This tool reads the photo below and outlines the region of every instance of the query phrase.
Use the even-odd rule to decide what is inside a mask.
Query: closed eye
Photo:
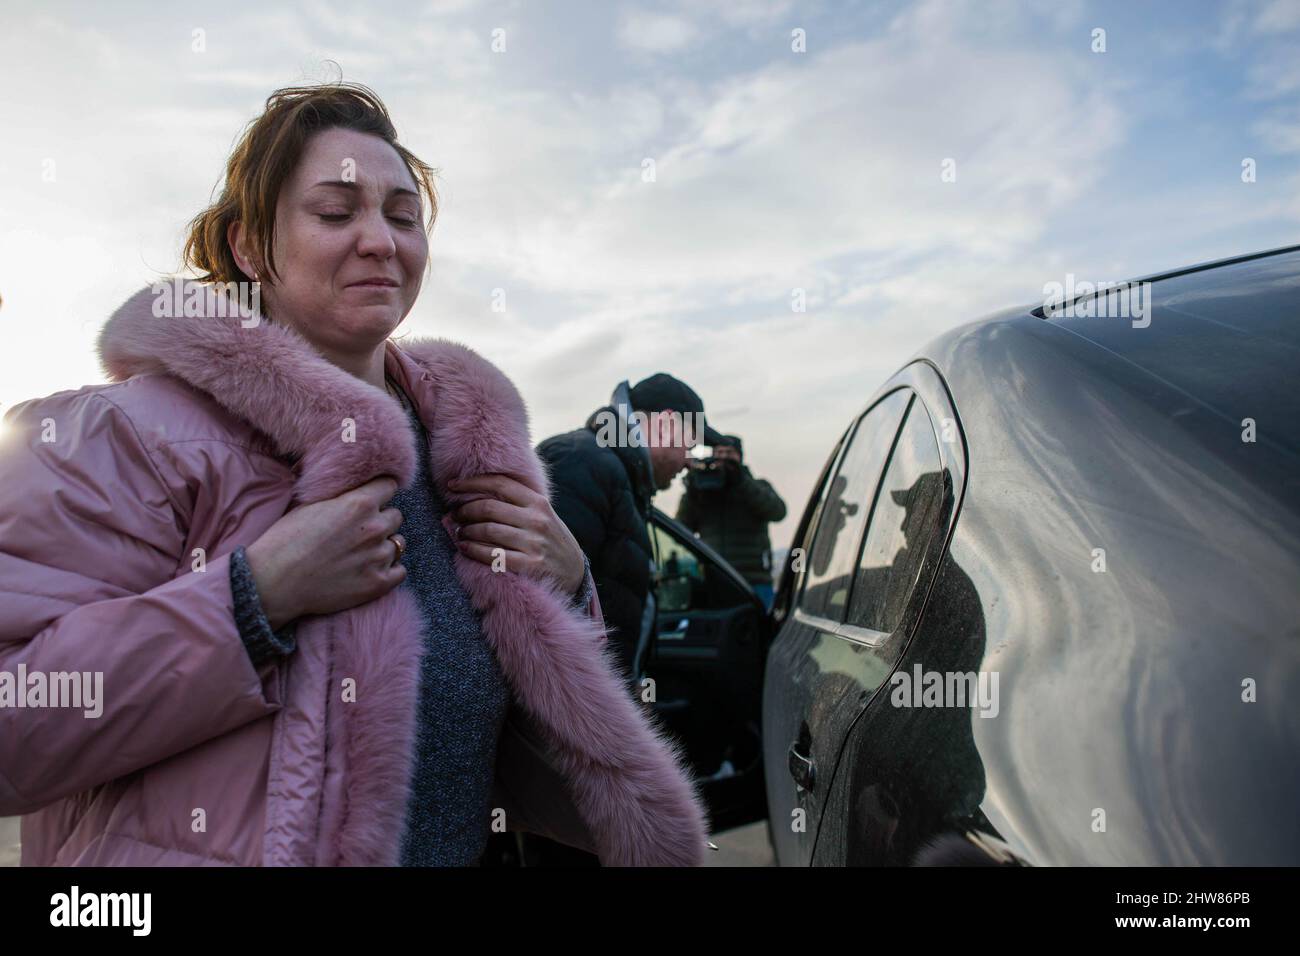
[[[341,214],[317,214],[319,218],[323,221],[331,223],[340,223],[350,218],[350,214],[345,213]],[[415,227],[419,225],[419,220],[400,217],[389,217],[389,218],[405,227]]]

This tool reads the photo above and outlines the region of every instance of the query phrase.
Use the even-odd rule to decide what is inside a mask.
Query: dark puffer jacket
[[[766,480],[754,478],[748,467],[742,465],[727,485],[718,489],[702,490],[696,486],[691,475],[686,478],[686,491],[680,499],[676,519],[698,534],[752,584],[772,583],[768,524],[784,519],[787,510],[785,503]]]
[[[611,641],[629,677],[640,634],[650,582],[651,546],[646,526],[653,489],[649,453],[645,447],[601,446],[596,437],[602,415],[617,414],[611,405],[593,412],[585,427],[546,439],[536,447],[551,476],[552,506],[575,537],[588,558]]]

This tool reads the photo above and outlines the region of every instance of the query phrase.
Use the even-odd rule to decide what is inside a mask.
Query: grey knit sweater
[[[411,794],[401,844],[402,866],[476,865],[484,849],[491,825],[490,797],[497,743],[512,697],[494,656],[483,637],[480,619],[455,575],[452,560],[457,551],[440,522],[445,509],[433,482],[427,441],[419,441],[419,470],[411,487],[399,491],[390,503],[403,514],[401,532],[408,542],[403,561],[409,574],[402,586],[413,591],[422,614],[424,643],[417,710]],[[273,633],[263,613],[242,547],[231,558],[231,581],[236,622],[254,664],[292,652],[296,646],[292,623]],[[592,581],[588,572],[574,600],[575,607],[587,604]],[[411,401],[404,399],[417,436],[427,434]]]

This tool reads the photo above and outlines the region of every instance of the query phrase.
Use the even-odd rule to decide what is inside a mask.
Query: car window
[[[659,613],[674,612],[724,610],[754,604],[758,601],[751,590],[721,558],[704,553],[704,544],[683,526],[673,524],[671,528],[662,523],[670,520],[657,511],[647,525],[654,556],[652,584]]]
[[[923,557],[936,528],[945,495],[941,464],[934,428],[922,402],[913,401],[884,477],[869,524],[851,600],[847,623],[891,634],[898,626],[919,575]]]
[[[841,450],[851,434],[856,422],[852,422],[834,447],[805,508],[793,545],[785,559],[775,612],[783,618],[788,607],[788,595],[798,595],[806,570],[806,557],[810,550],[825,496],[830,485]]]
[[[653,541],[656,564],[653,583],[658,611],[687,611],[699,603],[698,596],[705,587],[705,574],[696,555],[666,531],[652,522],[648,522],[647,527]]]
[[[910,390],[900,389],[880,401],[862,417],[826,493],[812,546],[807,557],[807,580],[799,607],[807,613],[840,622],[844,620],[861,535],[880,476],[911,395]]]

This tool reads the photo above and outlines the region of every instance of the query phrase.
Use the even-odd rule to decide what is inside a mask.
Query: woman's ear
[[[228,223],[226,239],[236,263],[246,276],[253,277],[258,275],[258,270],[248,254],[248,239],[241,221],[236,220]]]

